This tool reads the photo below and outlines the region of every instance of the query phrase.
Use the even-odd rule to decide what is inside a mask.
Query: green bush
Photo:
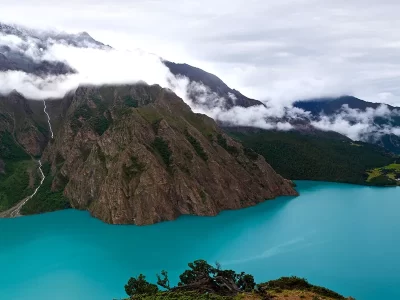
[[[12,136],[9,132],[3,132],[0,139],[0,158],[4,159],[5,160],[11,160],[13,161],[29,159],[30,158],[29,156],[21,146],[15,142],[14,138]]]
[[[199,157],[206,161],[208,160],[208,156],[206,152],[204,150],[199,141],[191,135],[190,134],[187,130],[185,130],[185,134],[188,140],[193,147]]]
[[[397,185],[397,181],[388,177],[384,175],[380,175],[376,177],[375,177],[370,180],[369,179],[369,184],[379,186],[393,186]]]
[[[101,115],[102,114],[107,110],[107,104],[101,99],[102,98],[98,96],[94,96],[93,95],[92,100],[96,105],[97,109]]]
[[[170,149],[167,141],[160,137],[156,137],[152,144],[152,146],[160,155],[163,161],[167,167],[168,169],[171,165],[172,161],[172,153]]]
[[[129,107],[137,108],[139,105],[138,106],[138,101],[136,100],[131,96],[125,96],[124,99],[124,104]]]
[[[17,162],[13,161],[9,161],[5,160],[5,174],[0,174],[0,211],[6,210],[10,208],[20,201],[21,201],[28,196],[33,193],[34,189],[29,187],[29,176],[28,169],[34,167],[34,162],[30,160]]]
[[[91,117],[92,117],[92,112],[90,108],[87,104],[83,104],[79,106],[78,106],[74,112],[73,117],[76,119],[84,118],[82,119],[87,120]]]
[[[147,300],[154,299],[180,299],[184,300],[201,299],[216,299],[220,300],[224,299],[242,299],[243,295],[247,300],[246,294],[242,293],[252,293],[258,299],[274,299],[268,292],[282,292],[286,290],[307,291],[323,297],[328,297],[331,299],[344,300],[345,298],[339,294],[325,288],[309,284],[307,280],[297,277],[283,277],[279,279],[260,284],[256,286],[253,276],[245,273],[237,273],[232,270],[223,270],[220,264],[216,262],[216,267],[210,265],[204,260],[197,260],[188,264],[189,269],[185,271],[179,276],[180,280],[178,286],[170,287],[168,275],[166,271],[161,271],[161,276],[157,274],[157,285],[168,291],[159,291],[157,286],[146,281],[145,276],[141,274],[136,278],[130,278],[125,287],[126,292],[133,299]],[[289,297],[285,293],[283,297]]]
[[[141,163],[136,156],[132,155],[130,159],[131,162],[129,166],[125,164],[123,167],[125,178],[129,179],[143,172],[145,168],[145,164]]]
[[[125,290],[127,294],[127,295],[131,296],[143,294],[148,295],[152,295],[156,294],[159,290],[157,286],[157,285],[147,282],[144,275],[140,274],[137,278],[132,277],[125,286]]]
[[[274,290],[278,289],[285,290],[296,290],[309,291],[317,294],[321,296],[329,297],[335,299],[346,299],[342,295],[323,287],[311,285],[306,279],[297,277],[295,275],[291,277],[283,277],[276,280],[272,280],[258,285],[258,288],[264,290]]]
[[[244,148],[244,153],[248,158],[252,160],[256,160],[258,159],[258,155],[255,151],[250,148],[246,148],[248,147]]]
[[[97,134],[101,136],[109,127],[110,125],[110,123],[106,117],[102,115],[98,116],[97,116],[90,119],[90,124],[93,129]]]
[[[218,134],[217,137],[217,143],[228,152],[233,155],[237,155],[239,152],[239,151],[236,147],[228,145],[226,138],[221,134]]]

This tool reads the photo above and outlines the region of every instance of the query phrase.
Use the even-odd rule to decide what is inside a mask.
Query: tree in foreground
[[[285,277],[256,285],[253,276],[244,272],[238,273],[232,270],[223,270],[220,264],[216,262],[216,267],[209,264],[204,260],[197,260],[188,264],[189,269],[185,270],[179,277],[178,285],[174,287],[170,287],[170,282],[166,271],[161,271],[161,275],[157,274],[157,285],[147,282],[145,277],[142,273],[136,278],[130,278],[128,282],[125,286],[126,293],[133,299],[159,299],[163,298],[168,299],[232,299],[237,295],[244,293],[252,293],[258,297],[253,299],[261,299],[268,300],[273,298],[274,293],[280,293],[284,290],[292,290],[313,293],[318,300],[321,297],[332,299],[345,300],[346,298],[339,294],[326,288],[312,285],[307,280],[297,277]],[[161,292],[157,286],[162,288]]]
[[[159,291],[157,285],[147,282],[144,275],[140,274],[137,278],[130,278],[128,282],[125,286],[125,290],[128,295],[132,296],[140,294],[146,294],[150,295],[155,294]]]
[[[177,286],[172,288],[171,289],[167,271],[162,270],[161,275],[157,274],[157,284],[164,289],[175,292],[180,291],[195,291],[201,293],[206,293],[231,296],[243,292],[251,292],[256,286],[253,276],[243,272],[239,274],[232,270],[222,270],[219,264],[215,267],[209,264],[204,260],[197,260],[188,264],[189,269],[185,271],[179,276],[180,280]],[[145,276],[141,274],[136,278],[130,278],[125,287],[126,292],[130,296],[145,294],[156,294],[159,290],[157,286],[146,281]]]

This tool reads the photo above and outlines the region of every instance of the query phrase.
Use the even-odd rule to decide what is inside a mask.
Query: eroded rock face
[[[213,120],[203,115],[194,114],[186,104],[173,93],[158,86],[135,85],[137,86],[101,87],[82,87],[77,90],[56,135],[44,152],[44,159],[51,163],[54,176],[53,188],[66,185],[64,194],[69,198],[73,207],[88,210],[95,216],[106,222],[116,224],[150,224],[166,220],[172,220],[184,214],[203,215],[216,215],[222,210],[246,207],[283,195],[297,195],[290,182],[278,175],[262,157],[247,149],[224,134],[217,126]]]
[[[48,133],[47,118],[43,111],[43,101],[29,101],[15,91],[7,96],[0,96],[0,142],[4,134],[6,134],[11,138],[29,155],[39,157],[41,154],[47,143],[49,134]],[[0,150],[0,158],[2,158],[2,154]]]

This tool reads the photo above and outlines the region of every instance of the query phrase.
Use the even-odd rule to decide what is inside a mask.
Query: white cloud
[[[400,127],[394,127],[387,124],[381,125],[375,123],[375,118],[380,117],[390,121],[393,116],[400,116],[400,110],[391,110],[385,105],[379,105],[376,109],[368,108],[364,111],[349,108],[347,104],[343,106],[339,113],[332,116],[321,115],[317,120],[314,120],[310,123],[315,127],[327,131],[335,131],[347,136],[354,140],[367,140],[372,136],[378,138],[384,134],[393,134],[398,135],[400,132]]]
[[[284,0],[280,1],[208,0],[198,2],[179,0],[163,1],[159,0],[143,1],[118,0],[102,2],[91,0],[75,0],[59,3],[48,0],[1,2],[0,20],[46,29],[50,27],[71,32],[87,31],[98,40],[121,50],[77,49],[55,41],[47,35],[48,48],[43,51],[33,43],[10,36],[0,36],[0,45],[7,44],[16,47],[34,59],[66,60],[79,74],[57,77],[40,78],[19,72],[0,73],[0,92],[9,92],[15,88],[30,98],[58,97],[81,84],[130,83],[141,80],[170,87],[197,111],[234,124],[269,128],[290,129],[290,123],[278,123],[274,118],[294,119],[310,117],[302,111],[291,107],[293,100],[348,94],[373,102],[382,102],[400,106],[400,55],[398,49],[400,38],[400,20],[397,15],[400,5],[397,0],[370,0],[367,5],[361,0],[346,1]],[[183,78],[175,79],[159,61],[158,57],[147,53],[154,53],[170,60],[192,64],[217,75],[232,87],[253,98],[262,100],[268,105],[248,109],[238,108],[227,111],[218,108],[218,104],[227,100],[219,97],[197,83],[189,83]],[[390,118],[387,107],[381,107],[376,110],[362,112],[344,108],[341,113],[333,118],[324,116],[312,122],[319,128],[338,131],[354,139],[359,139],[369,132],[400,134],[398,128],[383,127],[378,128],[372,124],[373,118],[379,116]],[[197,93],[197,105],[190,100],[188,91]],[[206,107],[198,104],[204,103],[206,98],[213,103]],[[142,48],[146,52],[122,50]]]
[[[168,85],[168,79],[171,75],[167,67],[165,67],[157,56],[137,50],[133,51],[120,51],[109,49],[78,48],[57,42],[53,40],[46,45],[46,49],[41,50],[34,41],[29,40],[21,42],[17,37],[7,36],[7,38],[0,37],[1,44],[7,44],[12,46],[21,52],[31,57],[36,61],[64,61],[78,73],[59,76],[49,76],[43,77],[27,74],[23,72],[17,71],[0,72],[0,79],[2,83],[0,86],[0,93],[7,94],[13,90],[17,90],[27,98],[33,99],[54,98],[59,98],[64,96],[68,92],[75,89],[80,85],[88,84],[92,85],[133,83],[141,81],[145,81],[149,84],[159,84],[164,87]]]
[[[179,0],[164,1],[158,0],[139,1],[117,0],[112,1],[74,0],[61,3],[47,0],[18,0],[1,3],[0,20],[44,28],[52,27],[73,32],[87,31],[99,40],[120,49],[131,49],[140,48],[173,61],[191,63],[219,76],[231,86],[252,98],[280,102],[320,96],[350,94],[368,100],[400,105],[399,69],[400,57],[398,50],[400,38],[400,20],[397,13],[400,9],[400,3],[396,0],[370,0],[367,6],[363,0],[328,0],[324,1],[308,0],[251,0],[207,0],[199,2]]]

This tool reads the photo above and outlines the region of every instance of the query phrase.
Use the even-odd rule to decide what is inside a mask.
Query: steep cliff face
[[[47,143],[47,138],[48,130],[45,125],[43,109],[43,102],[30,102],[17,93],[13,93],[6,97],[0,95],[0,137],[5,134],[13,136],[15,142],[21,145],[29,155],[36,156],[40,156],[42,151]],[[0,158],[2,154],[0,151]]]
[[[54,138],[44,152],[43,160],[52,163],[53,189],[65,187],[64,194],[75,208],[88,210],[96,217],[113,224],[150,224],[166,220],[172,220],[183,214],[206,215],[215,215],[222,210],[246,207],[282,195],[297,195],[291,183],[276,173],[264,159],[249,149],[245,149],[238,143],[227,136],[218,128],[213,120],[203,115],[194,114],[186,104],[173,93],[158,86],[137,85],[131,86],[80,87],[69,100],[64,100],[69,106]]]

